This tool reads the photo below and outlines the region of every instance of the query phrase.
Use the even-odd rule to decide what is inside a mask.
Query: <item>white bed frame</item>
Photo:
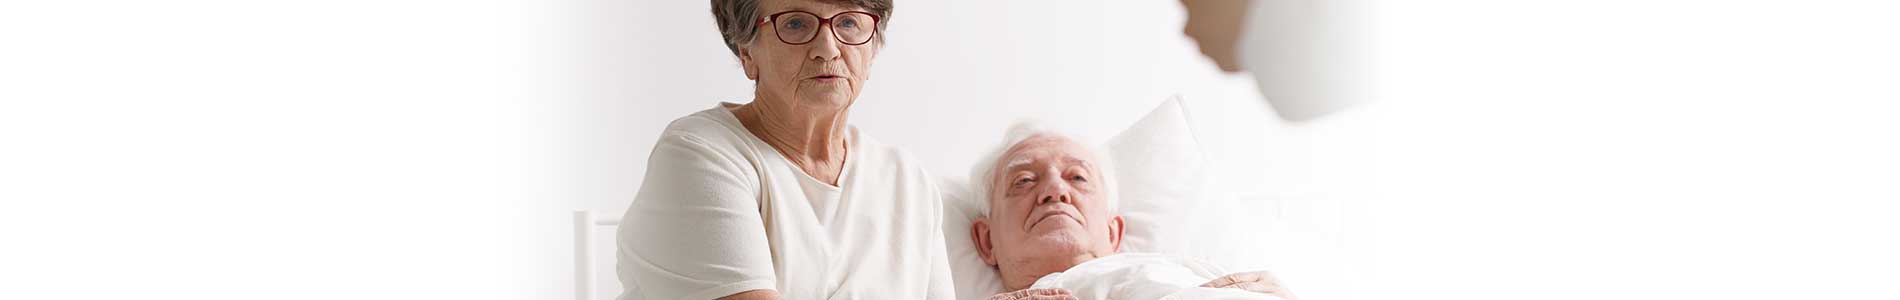
[[[597,215],[587,210],[575,210],[572,222],[574,237],[573,247],[574,253],[574,296],[576,300],[599,300],[595,297],[596,275],[599,265],[593,248],[594,236],[596,230],[617,228],[621,221],[619,215]]]

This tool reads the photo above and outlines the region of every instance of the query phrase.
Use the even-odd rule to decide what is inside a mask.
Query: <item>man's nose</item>
[[[1049,187],[1044,189],[1044,193],[1038,201],[1039,205],[1049,204],[1053,202],[1057,202],[1074,205],[1073,190],[1065,183],[1058,182],[1049,185]]]

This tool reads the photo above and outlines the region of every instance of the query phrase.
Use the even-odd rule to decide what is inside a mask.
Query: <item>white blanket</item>
[[[1275,296],[1236,289],[1203,288],[1199,286],[1228,273],[1213,265],[1189,259],[1159,254],[1137,253],[1124,253],[1094,259],[1072,267],[1065,271],[1046,275],[1032,285],[1030,289],[1059,288],[1068,290],[1079,299],[1088,300],[1106,299],[1125,300],[1193,299],[1232,299],[1283,300]]]

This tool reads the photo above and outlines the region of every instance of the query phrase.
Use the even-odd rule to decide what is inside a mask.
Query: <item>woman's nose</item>
[[[812,59],[816,61],[830,61],[838,58],[841,53],[840,49],[843,45],[836,37],[830,26],[820,26],[819,30],[814,37],[812,41],[805,45],[812,48],[810,51]]]

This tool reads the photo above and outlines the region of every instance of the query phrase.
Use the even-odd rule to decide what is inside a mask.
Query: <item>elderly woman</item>
[[[655,144],[643,182],[618,231],[618,276],[625,287],[623,299],[951,299],[953,291],[941,227],[940,193],[916,159],[847,125],[849,110],[867,83],[892,6],[889,0],[712,0],[712,12],[726,44],[754,83],[753,100],[743,104],[726,103],[673,120]]]

